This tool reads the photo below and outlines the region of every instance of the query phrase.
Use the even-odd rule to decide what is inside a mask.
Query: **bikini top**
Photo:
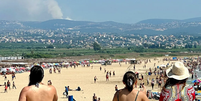
[[[117,97],[118,101],[119,101],[119,92],[118,90]],[[139,93],[139,92],[138,90],[135,100],[136,101]]]

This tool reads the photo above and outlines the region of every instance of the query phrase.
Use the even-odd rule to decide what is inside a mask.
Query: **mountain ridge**
[[[100,22],[86,21],[78,21],[62,19],[55,19],[44,21],[12,21],[0,20],[0,30],[11,29],[40,29],[51,30],[55,30],[59,29],[73,31],[90,32],[101,32],[126,33],[130,33],[147,34],[153,35],[164,34],[170,34],[181,33],[186,32],[190,34],[197,34],[201,33],[201,17],[195,17],[197,18],[183,19],[185,20],[169,19],[151,19],[143,20],[137,23],[133,24],[122,23],[111,21]]]

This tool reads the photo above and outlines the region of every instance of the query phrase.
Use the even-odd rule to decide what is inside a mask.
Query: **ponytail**
[[[123,78],[123,81],[126,85],[126,87],[130,93],[133,89],[133,86],[136,80],[136,75],[131,71],[127,71],[129,72],[126,72]]]

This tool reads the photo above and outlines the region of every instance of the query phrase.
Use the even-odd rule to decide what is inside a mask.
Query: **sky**
[[[197,17],[201,17],[201,0],[0,0],[0,20],[6,20],[29,21],[44,21],[52,19],[65,19],[79,21],[91,21],[98,22],[109,21],[113,21],[123,23],[136,23],[143,20],[150,19],[177,19],[181,20],[191,18]]]

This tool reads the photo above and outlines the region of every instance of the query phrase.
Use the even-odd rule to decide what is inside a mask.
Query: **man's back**
[[[28,86],[23,88],[20,94],[19,101],[57,101],[58,98],[57,93],[55,87],[50,85],[48,86],[40,84],[39,85],[38,87],[34,85]]]

